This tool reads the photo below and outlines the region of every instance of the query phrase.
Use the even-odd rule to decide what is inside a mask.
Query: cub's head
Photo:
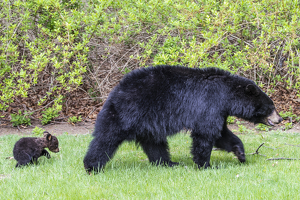
[[[44,136],[46,140],[47,148],[51,151],[55,153],[59,152],[59,148],[58,147],[59,143],[57,137],[54,136],[49,133],[50,132],[45,131],[44,134]]]
[[[259,89],[257,85],[253,84],[248,84],[245,88],[245,92],[248,97],[250,102],[249,102],[253,108],[252,114],[250,120],[251,121],[255,123],[262,123],[266,125],[274,126],[274,124],[278,124],[279,123],[283,120],[276,110],[273,102],[264,92]]]

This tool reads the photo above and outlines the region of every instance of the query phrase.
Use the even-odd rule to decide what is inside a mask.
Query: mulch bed
[[[60,116],[55,119],[55,122],[67,121],[69,117],[74,116],[81,116],[84,122],[85,120],[90,122],[96,120],[97,114],[101,109],[103,105],[105,97],[103,99],[95,97],[90,97],[87,92],[81,89],[79,89],[68,94],[64,100],[62,112],[61,111]],[[42,96],[37,90],[36,94],[32,93],[29,98],[15,98],[15,102],[11,104],[7,110],[1,112],[0,127],[11,126],[10,119],[10,113],[18,113],[19,110],[26,111],[36,111],[31,116],[31,120],[39,120],[42,116],[41,111],[45,109],[47,104],[51,103],[51,101],[46,101],[43,105],[39,106],[37,105],[38,99]],[[294,115],[300,116],[300,97],[297,96],[295,90],[288,90],[284,88],[278,86],[273,94],[270,95],[276,106],[278,112],[285,112],[292,111]],[[294,123],[294,119],[286,118],[283,123],[287,123],[292,121]]]

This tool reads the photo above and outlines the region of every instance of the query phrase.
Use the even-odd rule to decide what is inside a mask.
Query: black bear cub
[[[110,94],[97,118],[93,135],[94,137],[90,144],[84,160],[84,166],[87,171],[100,171],[112,157],[121,143],[127,140],[135,140],[142,148],[152,163],[161,164],[171,166],[179,164],[171,161],[167,137],[185,129],[191,130],[193,160],[200,167],[206,168],[210,166],[210,157],[213,146],[232,152],[237,156],[240,162],[246,162],[245,153],[242,141],[228,129],[226,121],[229,116],[235,116],[256,123],[262,123],[272,126],[276,123],[280,123],[282,119],[277,112],[273,102],[253,81],[216,68],[195,69],[177,66],[168,66],[164,65],[135,70],[127,74],[113,90]]]
[[[30,163],[33,164],[34,162],[36,163],[38,158],[42,156],[46,156],[49,160],[51,157],[49,153],[45,148],[47,148],[51,151],[55,153],[59,152],[59,148],[58,147],[59,143],[57,137],[53,136],[49,132],[45,131],[44,133],[44,137],[40,138],[32,137],[26,137],[22,138],[16,142],[16,143],[13,150],[13,154],[15,159],[19,163],[17,163],[16,167],[20,167],[26,165]]]

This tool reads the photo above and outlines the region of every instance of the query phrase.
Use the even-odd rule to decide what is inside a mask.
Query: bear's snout
[[[267,116],[267,121],[268,125],[274,126],[274,123],[277,124],[283,121],[283,119],[278,113],[275,109],[268,118]]]
[[[59,148],[55,149],[50,151],[53,151],[51,152],[58,153],[59,152]]]

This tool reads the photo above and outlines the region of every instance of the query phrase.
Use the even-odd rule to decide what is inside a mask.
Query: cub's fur
[[[49,160],[51,157],[49,153],[45,148],[47,148],[51,151],[55,153],[59,152],[59,148],[58,147],[59,143],[57,137],[51,135],[49,132],[45,131],[44,133],[44,137],[40,138],[32,137],[26,137],[22,138],[18,141],[16,143],[14,147],[13,152],[14,157],[18,162],[16,166],[16,167],[20,167],[26,165],[30,163],[32,164],[37,161],[38,158],[42,156],[46,156]]]

